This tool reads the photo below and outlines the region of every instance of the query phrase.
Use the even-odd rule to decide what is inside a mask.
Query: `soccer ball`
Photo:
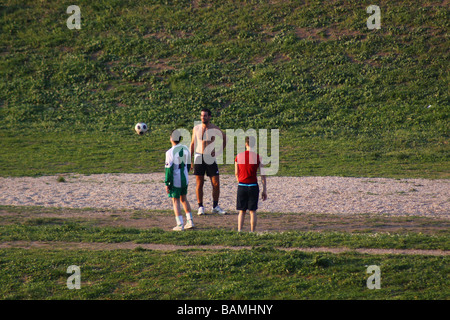
[[[137,134],[142,135],[146,132],[148,131],[148,126],[144,123],[137,123],[134,128]]]

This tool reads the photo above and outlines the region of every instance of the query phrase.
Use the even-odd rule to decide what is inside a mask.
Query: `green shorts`
[[[176,187],[171,187],[170,191],[169,189],[169,194],[168,194],[170,198],[179,198],[183,195],[186,195],[187,193],[187,186],[185,187],[180,188]]]

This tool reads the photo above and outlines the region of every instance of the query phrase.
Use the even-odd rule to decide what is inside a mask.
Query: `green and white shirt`
[[[166,152],[165,169],[165,184],[170,187],[183,188],[188,186],[188,172],[190,168],[190,152],[186,145],[179,144],[174,146]]]

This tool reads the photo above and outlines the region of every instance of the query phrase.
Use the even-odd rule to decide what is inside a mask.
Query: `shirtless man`
[[[213,208],[212,213],[226,214],[226,212],[220,208],[218,204],[220,192],[220,186],[218,166],[215,160],[215,156],[216,156],[214,147],[215,135],[222,134],[223,144],[222,150],[225,150],[226,142],[226,134],[216,126],[210,123],[211,113],[209,109],[204,108],[201,112],[201,124],[194,127],[190,149],[191,154],[194,158],[194,170],[194,174],[196,177],[196,193],[199,207],[198,211],[198,215],[204,215],[205,211],[203,205],[203,195],[204,177],[205,173],[210,178],[212,185]]]

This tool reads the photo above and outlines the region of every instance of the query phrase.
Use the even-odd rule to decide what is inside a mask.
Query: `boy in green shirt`
[[[188,177],[188,172],[191,166],[190,161],[190,153],[187,146],[179,144],[180,140],[180,134],[176,130],[171,134],[170,139],[172,146],[166,153],[165,168],[165,179],[166,191],[172,200],[175,216],[176,216],[177,226],[172,229],[175,231],[182,231],[185,229],[189,229],[194,227],[190,205],[187,199]],[[187,222],[183,227],[183,217],[181,213],[180,201],[186,214]]]

